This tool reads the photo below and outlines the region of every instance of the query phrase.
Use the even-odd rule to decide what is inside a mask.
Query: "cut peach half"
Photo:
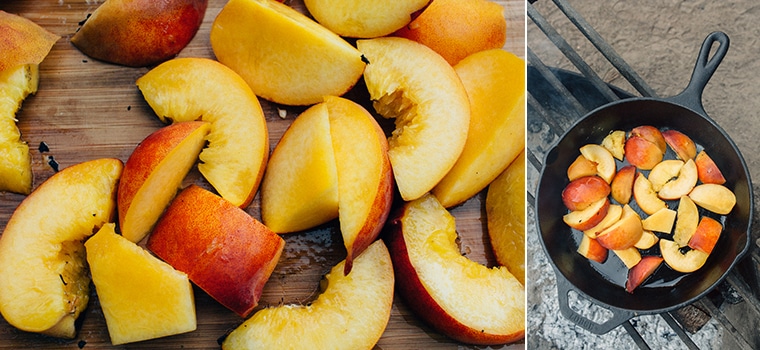
[[[698,174],[696,165],[693,159],[688,159],[680,169],[676,178],[664,184],[658,193],[659,197],[665,200],[675,200],[689,194],[698,182]]]
[[[471,112],[467,140],[460,156],[452,168],[433,189],[433,193],[445,207],[452,207],[465,201],[481,191],[502,172],[518,156],[525,146],[525,61],[511,53],[500,49],[492,49],[473,54],[460,61],[454,68],[462,81],[469,97]]]
[[[139,78],[137,84],[147,102],[162,122],[180,122],[198,120],[209,122],[211,129],[206,138],[208,145],[200,154],[198,169],[222,197],[239,207],[245,207],[252,201],[262,177],[269,154],[269,138],[265,117],[258,100],[244,80],[233,71],[216,61],[200,58],[178,58],[163,63]]]
[[[12,214],[0,238],[0,313],[9,324],[23,331],[41,333],[52,336],[72,339],[76,334],[75,321],[88,304],[90,278],[87,269],[83,241],[94,233],[98,228],[112,220],[115,212],[117,183],[123,167],[120,159],[98,159],[70,166],[51,176],[22,201]]]
[[[416,314],[443,334],[460,341],[475,344],[501,344],[524,338],[525,322],[524,286],[504,267],[489,268],[471,260],[461,254],[456,242],[457,238],[455,219],[432,195],[428,194],[402,206],[389,223],[387,240],[395,272],[399,293]]]
[[[616,162],[612,154],[607,149],[600,145],[594,144],[588,144],[581,147],[580,150],[581,154],[590,161],[597,164],[597,174],[604,179],[607,183],[611,183],[617,171],[617,167]]]
[[[217,59],[240,75],[258,96],[271,101],[288,105],[309,105],[321,102],[325,95],[342,95],[355,85],[361,77],[365,64],[359,51],[339,36],[298,11],[280,2],[272,0],[232,0],[226,3],[212,25],[210,35],[211,46]]]
[[[442,57],[423,45],[407,39],[390,37],[359,40],[356,45],[369,61],[364,77],[375,110],[385,118],[395,118],[395,128],[389,140],[389,155],[399,192],[404,200],[409,201],[420,197],[431,190],[451,169],[461,154],[466,142],[470,119],[470,106],[466,90],[456,72]]]
[[[122,236],[136,243],[142,240],[149,232],[171,200],[176,194],[184,178],[196,162],[201,151],[205,144],[205,138],[210,128],[208,123],[197,121],[172,124],[157,130],[144,139],[134,150],[125,164],[124,169],[119,185],[117,202],[119,215],[119,226]]]
[[[351,275],[344,275],[344,261],[332,268],[320,285],[321,293],[316,299],[307,304],[291,304],[269,307],[258,311],[229,334],[222,343],[222,349],[331,349],[371,349],[381,337],[390,319],[394,292],[394,279],[393,268],[388,250],[381,240],[373,243],[360,255],[356,257]]]

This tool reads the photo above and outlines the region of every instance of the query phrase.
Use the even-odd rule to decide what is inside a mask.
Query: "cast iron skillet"
[[[606,333],[636,315],[661,313],[680,308],[701,298],[725,278],[729,271],[749,249],[753,202],[750,176],[740,151],[730,138],[707,114],[702,105],[702,92],[728,50],[729,40],[726,34],[718,32],[709,35],[702,45],[690,82],[683,92],[670,98],[630,98],[607,104],[594,110],[582,118],[566,132],[546,155],[537,190],[536,203],[536,216],[542,245],[556,273],[560,310],[564,316],[586,329],[597,334]],[[700,149],[705,148],[727,179],[726,186],[735,193],[738,201],[730,214],[720,217],[700,209],[700,215],[712,215],[723,223],[724,230],[715,248],[702,268],[690,274],[677,273],[664,265],[643,285],[630,294],[623,290],[628,269],[611,253],[604,265],[591,262],[576,252],[582,233],[571,229],[561,219],[567,212],[561,199],[561,192],[568,183],[566,170],[579,154],[579,147],[589,143],[599,143],[612,130],[629,130],[640,125],[650,125],[663,129],[676,129],[691,137]],[[603,323],[594,322],[569,307],[567,294],[571,289],[612,312],[612,317]],[[719,44],[712,58],[708,57],[715,42]],[[672,210],[677,208],[677,200],[667,203]]]

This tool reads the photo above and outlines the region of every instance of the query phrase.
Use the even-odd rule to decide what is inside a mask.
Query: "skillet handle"
[[[568,297],[569,291],[573,289],[572,285],[563,276],[557,276],[558,299],[560,311],[564,317],[570,320],[576,324],[589,331],[596,334],[604,334],[612,330],[637,315],[633,312],[615,308],[606,308],[614,314],[610,319],[603,323],[597,323],[576,312],[570,307]]]
[[[707,115],[702,103],[702,94],[706,85],[718,67],[728,50],[730,41],[728,36],[722,32],[713,32],[707,36],[702,45],[689,83],[685,89],[679,94],[667,99],[672,102],[689,108],[706,117]],[[711,59],[709,56],[712,47],[717,42],[719,45]]]

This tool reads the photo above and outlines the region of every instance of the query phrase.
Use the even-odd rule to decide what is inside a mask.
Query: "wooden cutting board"
[[[90,0],[5,0],[0,5],[1,9],[30,19],[61,37],[40,67],[40,85],[37,94],[28,98],[17,116],[23,139],[30,145],[35,185],[39,184],[56,172],[50,164],[56,164],[61,169],[83,161],[104,157],[115,157],[125,161],[139,142],[155,130],[163,126],[143,99],[135,84],[136,79],[147,72],[149,68],[128,68],[96,61],[83,55],[69,41],[81,21],[104,1]],[[285,235],[286,245],[280,261],[264,290],[259,307],[284,303],[306,303],[317,297],[320,278],[335,264],[346,257],[337,221],[307,232]],[[0,348],[16,349],[23,348],[48,349],[56,348],[81,349],[112,348],[100,306],[92,287],[90,303],[80,318],[79,331],[75,339],[67,341],[19,331],[0,318]],[[118,348],[183,349],[199,349],[220,348],[218,340],[244,320],[221,306],[199,289],[195,288],[198,324],[197,331],[185,334],[122,346]],[[474,348],[453,341],[421,323],[397,295],[394,302],[390,322],[375,349],[435,349]],[[475,261],[492,266],[494,262],[487,236],[483,192],[452,211],[457,218],[457,225],[461,238],[462,252]],[[506,49],[524,58],[524,2],[520,0],[501,0],[509,25]],[[212,22],[226,2],[222,0],[210,0],[203,24],[194,39],[179,55],[185,57],[214,57],[209,42],[209,33]],[[304,108],[287,107],[260,100],[267,118],[272,149],[276,145],[286,128]],[[4,228],[13,211],[23,199],[22,195],[0,192],[0,229]],[[359,84],[347,96],[369,107],[366,90]],[[195,169],[185,180],[185,185],[195,183],[211,189]],[[260,220],[259,196],[246,210]],[[302,0],[285,2],[305,13]],[[524,348],[523,342],[505,348]],[[282,111],[286,112],[286,118],[279,117]]]

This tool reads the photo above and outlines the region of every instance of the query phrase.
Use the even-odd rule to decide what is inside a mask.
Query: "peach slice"
[[[709,183],[722,185],[727,181],[720,170],[709,155],[702,149],[695,157],[695,161],[697,169],[698,175],[699,180],[703,183]]]
[[[471,108],[469,130],[465,145],[459,158],[450,170],[431,191],[445,207],[452,207],[465,201],[481,191],[513,161],[525,147],[525,61],[511,53],[500,49],[493,49],[479,52],[466,57],[454,67],[468,94]]]
[[[658,197],[657,193],[653,190],[651,182],[643,174],[639,173],[636,177],[633,188],[633,195],[638,205],[646,214],[651,215],[663,208],[667,208],[667,204],[663,200]]]
[[[639,263],[642,259],[641,254],[637,248],[633,246],[629,247],[630,248],[619,250],[612,250],[615,255],[619,258],[628,269],[631,269]]]
[[[714,213],[722,215],[726,215],[731,212],[736,203],[736,197],[733,192],[723,185],[713,184],[700,184],[693,189],[688,195],[697,205]]]
[[[677,217],[673,234],[673,240],[681,247],[687,246],[698,225],[699,219],[699,212],[694,202],[687,196],[680,197],[677,213]]]
[[[357,41],[357,46],[370,62],[365,70],[364,77],[375,110],[385,118],[395,118],[396,127],[389,140],[389,156],[400,195],[406,202],[418,198],[431,190],[451,169],[461,154],[466,142],[470,117],[470,107],[467,93],[455,70],[437,54],[423,45],[404,38],[384,37]]]
[[[619,130],[614,130],[603,139],[601,145],[607,149],[617,160],[623,161],[625,153],[624,148],[625,143],[626,139],[626,135],[625,131]]]
[[[694,272],[703,266],[709,256],[709,254],[693,249],[689,250],[685,253],[682,253],[681,248],[678,243],[670,240],[662,239],[660,241],[660,251],[665,262],[669,267],[678,272],[687,273]]]
[[[22,201],[10,218],[0,238],[0,312],[8,323],[23,331],[43,333],[51,336],[71,339],[76,335],[75,321],[88,304],[90,279],[87,270],[83,241],[115,216],[117,183],[123,167],[119,159],[98,159],[70,166],[51,176]]]
[[[581,177],[595,175],[597,172],[597,164],[586,159],[583,155],[579,155],[573,163],[568,167],[567,172],[568,179],[571,181]]]
[[[659,197],[665,200],[675,200],[690,193],[697,183],[698,179],[697,167],[693,159],[688,159],[680,169],[677,178],[674,179],[664,184],[658,193]]]
[[[643,232],[642,223],[638,214],[629,206],[625,205],[620,219],[609,227],[598,234],[596,238],[597,242],[606,248],[613,250],[623,250],[633,246],[639,241]]]
[[[121,234],[132,242],[139,242],[148,234],[179,188],[183,179],[193,166],[205,144],[205,138],[210,128],[208,123],[198,121],[173,124],[157,130],[144,139],[134,150],[125,164],[118,190],[117,201]]]
[[[288,348],[303,349],[371,349],[381,337],[390,319],[394,290],[394,273],[389,252],[383,242],[378,240],[373,243],[360,255],[355,258],[351,274],[344,275],[344,261],[332,268],[320,285],[321,293],[316,299],[307,304],[291,304],[268,307],[258,311],[241,325],[227,335],[222,344],[222,349],[284,349]]]
[[[649,125],[642,125],[636,127],[632,129],[630,133],[630,137],[641,137],[646,140],[656,145],[663,155],[667,150],[667,144],[665,139],[659,129],[653,126]]]
[[[152,252],[178,270],[187,274],[191,281],[220,303],[242,317],[248,315],[257,305],[264,286],[277,263],[284,247],[284,240],[244,211],[226,200],[196,185],[191,185],[177,195],[158,222],[148,239],[147,246]]]
[[[689,247],[709,254],[711,253],[718,240],[723,229],[722,224],[714,219],[706,216],[701,218],[700,222],[688,243]]]
[[[204,19],[208,0],[168,0],[163,1],[145,0],[106,0],[88,16],[81,27],[71,38],[71,43],[85,54],[93,58],[112,63],[135,67],[142,67],[156,64],[175,57],[194,37]]]
[[[387,225],[387,240],[397,281],[396,288],[412,310],[420,317],[440,332],[456,340],[473,344],[502,344],[524,338],[525,320],[524,287],[505,267],[488,268],[469,259],[461,254],[456,242],[457,237],[455,219],[433,196],[429,194],[402,206]]]
[[[598,225],[606,216],[610,206],[610,202],[608,198],[605,197],[595,202],[585,209],[577,211],[572,211],[563,216],[563,221],[569,226],[578,230],[583,231],[591,229]]]
[[[198,169],[222,197],[240,207],[246,207],[252,200],[259,186],[269,154],[269,138],[265,117],[258,100],[246,83],[230,69],[213,60],[198,58],[178,58],[163,63],[138,79],[137,84],[145,99],[162,122],[181,122],[201,119],[211,124],[211,129],[206,138],[208,145],[200,154]]]
[[[361,53],[342,38],[305,15],[286,5],[274,0],[231,0],[226,3],[212,25],[210,35],[211,46],[217,59],[236,72],[249,84],[256,95],[274,102],[289,105],[309,105],[321,102],[325,95],[341,96],[355,85],[361,77],[365,64]]]
[[[33,186],[33,178],[31,161],[28,144],[22,140],[14,117],[25,99],[30,94],[35,94],[38,88],[39,76],[39,65],[47,55],[59,37],[24,17],[0,11],[0,97],[0,161],[0,191],[8,191],[24,194],[30,194]]]
[[[635,167],[631,165],[627,165],[618,170],[610,185],[610,189],[612,197],[614,200],[621,204],[628,204],[633,194],[633,187],[637,172]]]
[[[489,239],[496,259],[499,264],[506,267],[524,286],[525,282],[525,214],[526,210],[525,201],[525,152],[523,151],[502,174],[493,181],[488,187],[485,206]]]
[[[57,42],[60,37],[26,18],[0,10],[0,72],[4,72],[10,69],[14,69],[19,66],[28,65],[38,65],[46,58],[53,45]]]
[[[584,235],[596,239],[599,233],[600,233],[609,227],[613,224],[620,220],[623,212],[623,206],[615,204],[610,204],[608,208],[607,212],[605,216],[598,224],[591,228],[583,231]]]
[[[676,154],[678,158],[684,161],[695,158],[697,153],[696,146],[692,139],[688,136],[674,129],[670,129],[662,132],[662,135],[669,146]]]
[[[117,345],[189,332],[196,329],[196,317],[193,290],[187,275],[174,269],[168,264],[155,257],[141,247],[114,232],[114,224],[106,224],[98,232],[85,242],[86,254],[92,277],[112,344]]]
[[[652,168],[648,176],[648,180],[652,183],[652,187],[655,192],[659,192],[666,183],[677,177],[684,164],[684,161],[673,159],[666,160],[663,160]]]
[[[669,233],[672,231],[676,218],[677,211],[667,208],[663,208],[646,218],[642,220],[642,226],[644,230],[647,230],[665,233]]]
[[[428,4],[429,0],[393,1],[382,2],[367,0],[346,0],[340,1],[318,0],[305,0],[304,3],[310,14],[322,25],[341,36],[359,38],[373,38],[388,35],[408,24],[412,19],[413,14]]]
[[[561,197],[565,206],[572,211],[582,210],[600,199],[607,197],[610,193],[610,185],[601,178],[597,176],[589,176],[577,179],[571,182],[563,189]]]
[[[611,153],[604,147],[596,144],[588,144],[581,147],[580,151],[583,156],[589,160],[597,164],[597,174],[604,179],[608,183],[610,184],[615,175],[617,170],[615,160]]]
[[[432,48],[447,60],[451,65],[455,65],[462,59],[476,52],[491,49],[499,49],[503,47],[506,40],[507,25],[504,15],[504,9],[501,5],[491,1],[483,0],[432,0],[422,12],[407,25],[395,33],[395,35],[413,40]]]
[[[659,237],[651,231],[647,230],[643,230],[641,237],[634,245],[635,248],[644,250],[649,249],[655,245],[659,241]]]
[[[664,259],[658,256],[644,256],[639,263],[629,270],[625,286],[625,290],[629,293],[631,293],[656,271],[657,269],[662,263]]]
[[[581,239],[578,249],[577,248],[578,253],[590,260],[595,261],[599,263],[604,263],[608,256],[608,249],[599,244],[596,240],[584,234]]]
[[[651,169],[663,160],[664,152],[654,143],[641,136],[632,135],[627,140],[625,144],[625,159],[631,164],[642,170],[649,170]]]

